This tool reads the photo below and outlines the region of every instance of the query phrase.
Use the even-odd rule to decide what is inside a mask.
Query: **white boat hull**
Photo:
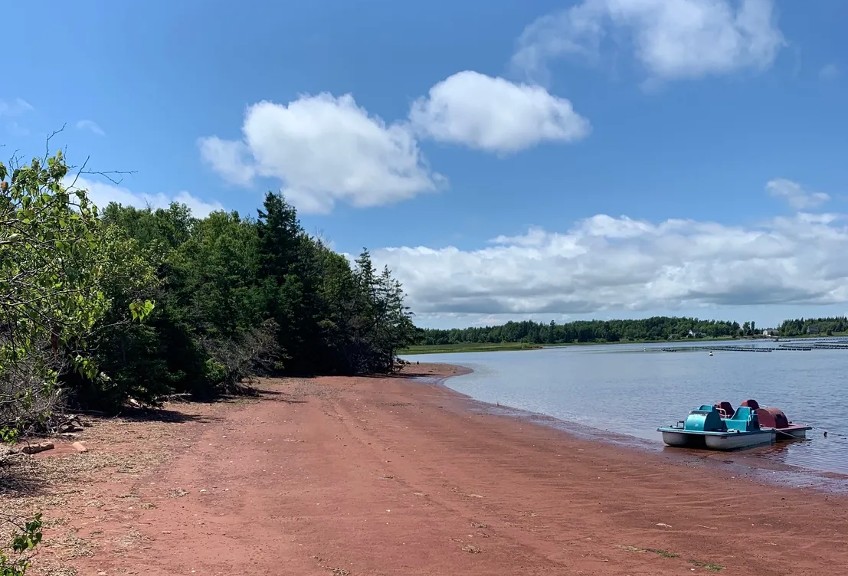
[[[709,434],[704,436],[706,447],[715,450],[731,450],[772,443],[775,438],[775,432],[772,430],[762,430],[758,432],[742,433],[729,432],[718,434]]]
[[[776,439],[779,440],[783,439],[787,440],[796,439],[802,439],[806,438],[806,431],[812,429],[812,426],[796,425],[792,425],[785,428],[776,428]]]
[[[664,443],[669,446],[680,447],[686,446],[691,444],[693,439],[691,434],[679,432],[662,431],[662,438]]]

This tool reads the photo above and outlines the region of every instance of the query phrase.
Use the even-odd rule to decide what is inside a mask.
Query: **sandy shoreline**
[[[848,562],[848,497],[768,485],[737,477],[700,459],[686,461],[582,439],[548,426],[480,410],[477,403],[440,385],[401,377],[341,378],[264,380],[262,399],[211,405],[169,405],[173,417],[155,422],[130,421],[98,424],[86,431],[89,453],[43,457],[39,462],[66,460],[78,467],[97,457],[105,462],[88,481],[47,486],[31,501],[56,520],[44,536],[49,545],[33,572],[59,576],[57,561],[81,574],[331,574],[335,576],[366,574],[549,574],[646,575],[696,573],[754,573],[761,576],[837,574]],[[456,366],[413,364],[407,371],[438,380],[461,372]],[[27,501],[13,494],[0,497],[0,507]],[[51,505],[50,491],[63,494],[62,502]],[[150,463],[147,469],[128,465],[139,459]]]
[[[549,415],[477,400],[453,389],[446,383],[451,377],[471,373],[472,369],[459,365],[446,365],[459,370],[446,376],[436,376],[430,380],[471,401],[467,408],[475,412],[511,417],[530,423],[554,428],[578,439],[615,446],[622,449],[660,453],[671,462],[686,465],[708,462],[719,471],[732,478],[745,477],[772,485],[796,488],[809,488],[835,495],[840,494],[848,496],[848,474],[804,468],[797,465],[784,463],[778,455],[787,448],[786,443],[778,443],[772,446],[751,451],[744,450],[731,452],[696,450],[683,450],[667,447],[659,440],[659,433],[653,440],[591,427],[586,425],[559,419]]]

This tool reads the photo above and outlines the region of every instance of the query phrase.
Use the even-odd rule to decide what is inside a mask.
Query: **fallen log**
[[[53,449],[55,445],[51,442],[41,442],[33,444],[28,444],[23,446],[18,450],[22,453],[31,455],[34,454]]]

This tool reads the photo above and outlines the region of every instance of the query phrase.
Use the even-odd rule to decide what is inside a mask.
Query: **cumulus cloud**
[[[769,181],[766,185],[766,189],[772,196],[783,199],[794,209],[801,210],[815,208],[829,201],[831,197],[827,194],[822,192],[812,192],[805,190],[799,183],[786,179],[779,178]]]
[[[77,129],[82,130],[86,130],[100,136],[105,136],[105,132],[95,121],[87,119],[83,119],[78,121],[75,125]]]
[[[669,80],[723,74],[745,69],[764,69],[770,67],[785,42],[775,22],[772,0],[742,0],[736,3],[729,0],[584,0],[577,5],[540,18],[526,27],[519,39],[517,49],[512,59],[513,66],[535,80],[544,81],[547,75],[547,64],[552,59],[567,57],[591,61],[600,58],[604,40],[629,41],[637,59],[655,80]]]
[[[388,265],[404,286],[411,308],[424,320],[449,316],[507,318],[624,315],[648,311],[763,305],[838,304],[848,302],[848,262],[841,256],[848,251],[848,227],[845,215],[800,213],[787,217],[778,217],[756,226],[732,226],[716,222],[676,219],[654,222],[601,214],[577,222],[563,232],[535,228],[520,236],[495,238],[487,247],[466,251],[453,247],[393,247],[371,252],[376,265]]]
[[[181,191],[174,195],[167,195],[163,193],[150,194],[133,192],[127,188],[107,182],[98,181],[83,177],[73,178],[69,176],[64,183],[68,186],[74,185],[71,189],[78,189],[87,190],[89,199],[100,208],[105,208],[111,201],[127,206],[132,206],[138,208],[166,208],[173,202],[184,204],[189,208],[194,216],[201,218],[207,216],[210,212],[225,209],[218,201],[207,202],[185,191]]]
[[[387,123],[358,106],[351,95],[336,96],[324,94],[302,97],[287,104],[264,101],[248,107],[242,129],[243,141],[228,141],[214,137],[201,139],[199,143],[203,159],[225,178],[237,184],[246,185],[257,175],[281,181],[284,195],[303,212],[322,213],[330,211],[338,200],[357,206],[374,206],[403,200],[438,188],[443,178],[429,169],[410,130],[404,125]]]
[[[225,139],[215,136],[201,137],[198,142],[201,159],[229,183],[249,187],[256,178],[269,178],[280,182],[283,193],[301,212],[328,213],[339,201],[360,207],[389,204],[442,188],[447,182],[443,176],[431,170],[419,147],[419,140],[428,139],[459,144],[489,152],[509,154],[546,142],[572,142],[586,137],[591,130],[590,122],[577,113],[569,100],[551,94],[540,86],[522,84],[472,71],[461,71],[434,85],[425,96],[414,100],[407,118],[390,124],[359,106],[350,93],[337,97],[327,93],[303,96],[286,104],[263,101],[247,108],[240,139]]]
[[[502,78],[492,77],[473,71],[464,71],[453,75],[433,86],[428,95],[415,101],[410,110],[410,120],[419,135],[439,141],[462,144],[477,149],[499,153],[510,153],[531,147],[543,141],[571,142],[587,136],[590,131],[590,122],[575,112],[569,100],[554,96],[540,86],[513,83]]]
[[[241,141],[227,141],[214,136],[199,139],[198,143],[202,159],[216,171],[226,180],[234,184],[246,186],[251,184],[256,172],[248,146]]]

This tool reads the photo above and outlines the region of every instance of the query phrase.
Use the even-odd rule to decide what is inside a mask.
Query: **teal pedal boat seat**
[[[727,431],[727,426],[721,417],[720,413],[714,406],[708,405],[702,405],[699,409],[691,411],[684,423],[684,430],[695,432],[722,432]]]

